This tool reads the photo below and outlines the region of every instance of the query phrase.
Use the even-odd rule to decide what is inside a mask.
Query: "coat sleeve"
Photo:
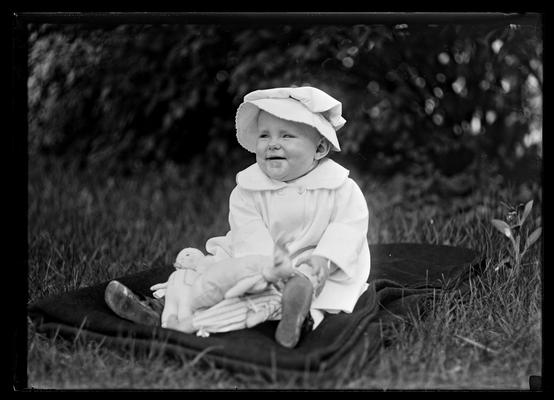
[[[368,220],[369,216],[367,204],[364,196],[358,185],[352,179],[348,179],[337,191],[335,200],[334,211],[332,219],[321,238],[313,254],[325,257],[335,263],[339,270],[333,273],[335,280],[348,280],[356,275],[355,267],[363,246],[367,243]]]
[[[238,257],[249,255],[273,255],[274,243],[267,226],[263,220],[261,212],[255,201],[255,192],[246,190],[236,187],[232,192],[230,196],[230,203],[229,222],[232,234],[232,240],[233,256]]]

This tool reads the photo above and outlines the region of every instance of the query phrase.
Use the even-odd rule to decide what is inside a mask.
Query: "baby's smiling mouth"
[[[266,160],[284,160],[285,158],[286,157],[276,156],[268,156],[267,155]]]

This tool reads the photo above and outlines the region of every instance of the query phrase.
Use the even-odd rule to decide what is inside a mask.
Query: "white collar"
[[[331,159],[325,158],[314,169],[307,174],[290,183],[275,180],[268,177],[260,168],[257,163],[252,165],[244,170],[239,172],[236,177],[237,185],[242,188],[248,190],[276,190],[287,186],[300,187],[304,187],[307,189],[335,189],[341,186],[349,176],[349,170],[343,167]]]

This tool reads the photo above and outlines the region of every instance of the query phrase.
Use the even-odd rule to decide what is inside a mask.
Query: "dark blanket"
[[[470,273],[480,265],[481,257],[474,251],[458,247],[418,244],[397,243],[370,246],[372,264],[368,289],[360,298],[351,314],[342,313],[328,316],[315,330],[305,335],[295,349],[283,348],[276,343],[273,337],[277,321],[267,321],[253,328],[218,334],[205,338],[170,330],[140,325],[119,318],[104,304],[104,290],[108,282],[47,298],[30,305],[29,314],[38,332],[88,340],[102,340],[108,344],[141,350],[157,347],[169,354],[191,356],[202,354],[202,358],[216,365],[237,371],[253,370],[274,375],[310,371],[325,375],[339,373],[348,365],[360,366],[374,356],[384,341],[383,326],[418,309],[433,292],[463,289]],[[163,266],[120,278],[121,282],[139,294],[150,295],[149,286],[165,281],[173,270],[172,266]]]

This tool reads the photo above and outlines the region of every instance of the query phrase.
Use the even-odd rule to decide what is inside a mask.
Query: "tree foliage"
[[[244,159],[244,150],[235,142],[234,114],[244,95],[253,89],[306,84],[319,87],[342,101],[347,124],[338,132],[343,150],[338,157],[347,158],[362,169],[384,174],[400,171],[418,175],[438,171],[445,175],[452,175],[476,165],[484,157],[509,166],[523,156],[541,157],[542,40],[539,26],[447,25],[415,30],[408,26],[362,25],[207,25],[123,25],[110,28],[87,25],[43,25],[31,27],[29,62],[29,126],[31,151],[43,151],[70,156],[84,163],[99,162],[108,167],[136,163],[174,161],[182,164],[198,156],[207,163],[219,164]]]

